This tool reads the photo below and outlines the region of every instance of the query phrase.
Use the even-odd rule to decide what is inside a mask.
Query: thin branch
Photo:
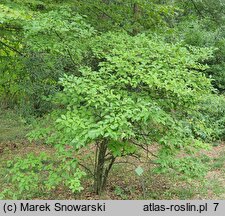
[[[194,7],[199,14],[200,15],[204,18],[205,17],[202,13],[198,8],[194,0],[191,0],[192,3]]]
[[[93,176],[94,176],[93,172],[90,170],[92,169],[90,169],[84,165],[79,162],[78,161],[78,165],[79,165],[85,169]]]
[[[4,46],[17,53],[22,56],[24,56],[24,54],[13,47],[0,40],[0,43]]]
[[[74,60],[70,51],[70,47],[66,44],[64,42],[63,38],[62,38],[56,30],[54,30],[54,31],[57,36],[63,43],[64,44],[65,44],[66,48],[66,52],[67,52],[71,60],[74,65],[74,66],[78,66],[77,65]]]
[[[126,161],[117,161],[119,162],[115,162],[115,164],[129,164],[136,167],[138,166],[134,163]]]
[[[157,158],[159,157],[147,149],[142,145],[138,143],[137,143],[132,140],[133,144],[141,148],[149,153],[153,156]]]
[[[93,7],[98,10],[102,13],[104,13],[102,14],[109,18],[116,24],[118,23],[120,28],[121,27],[124,31],[125,31],[131,34],[132,32],[125,28],[123,26],[120,22],[119,24],[117,20],[116,20],[110,15],[101,9],[96,6]]]

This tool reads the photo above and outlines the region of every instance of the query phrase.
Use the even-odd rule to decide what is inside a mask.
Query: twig
[[[159,157],[147,149],[142,145],[137,143],[132,140],[133,144],[138,146],[143,149],[149,153],[153,156],[157,158]]]
[[[17,53],[22,56],[24,56],[24,54],[13,47],[0,40],[0,42],[2,45],[7,47],[11,50]]]
[[[93,176],[94,176],[93,172],[87,167],[79,162],[78,161],[78,165],[79,165],[84,168]]]

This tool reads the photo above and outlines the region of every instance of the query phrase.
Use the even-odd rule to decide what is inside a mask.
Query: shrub
[[[207,146],[203,143],[201,138],[195,136],[192,130],[193,124],[189,117],[197,111],[202,97],[211,94],[212,88],[210,81],[202,73],[207,67],[199,63],[211,56],[212,51],[208,49],[185,48],[178,44],[165,43],[161,38],[153,38],[143,35],[132,37],[124,33],[113,34],[107,33],[93,40],[91,48],[92,56],[98,63],[98,67],[80,67],[80,76],[66,75],[59,81],[64,90],[56,96],[53,101],[64,108],[56,116],[56,120],[51,129],[46,132],[45,137],[48,143],[53,143],[62,147],[69,144],[78,150],[84,146],[96,142],[96,152],[94,176],[95,184],[95,191],[99,194],[104,190],[109,172],[117,157],[136,154],[139,147],[143,148],[147,145],[159,144],[159,150],[156,162],[160,170],[171,169],[171,160],[181,153],[189,154]],[[180,170],[184,173],[193,175],[194,170],[198,173],[200,169],[188,168],[188,166],[196,166],[196,161],[190,163],[189,157],[188,162]],[[184,159],[182,157],[180,162],[173,163],[172,168],[177,169]]]

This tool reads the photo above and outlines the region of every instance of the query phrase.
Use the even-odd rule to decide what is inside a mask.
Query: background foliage
[[[28,137],[53,145],[62,151],[69,147],[79,153],[84,147],[94,144],[95,158],[95,165],[92,170],[85,168],[93,177],[95,192],[100,194],[105,188],[110,170],[118,158],[129,156],[140,157],[142,151],[148,152],[148,147],[156,146],[158,152],[150,152],[153,157],[150,162],[156,165],[156,172],[165,173],[171,170],[175,173],[185,174],[187,178],[202,177],[207,170],[196,156],[198,150],[209,149],[210,143],[224,140],[225,108],[224,94],[225,86],[225,43],[224,14],[225,6],[223,1],[197,0],[166,0],[124,0],[68,1],[52,0],[47,1],[35,0],[30,1],[4,0],[0,2],[0,100],[2,108],[14,108],[29,122],[38,122],[37,129],[30,133]],[[70,156],[77,161],[76,167],[69,163],[68,167],[50,166],[45,170],[48,159],[46,155],[37,156],[31,155],[25,160],[20,158],[10,164],[10,181],[14,184],[18,183],[18,197],[30,187],[26,175],[33,175],[33,190],[45,189],[45,182],[52,181],[51,172],[55,177],[64,173],[66,178],[54,182],[69,181],[74,177],[73,186],[69,186],[73,192],[81,190],[80,182],[83,172],[78,168],[80,164],[75,155]],[[66,176],[66,170],[71,166],[76,176]],[[48,177],[39,178],[37,172],[50,172]],[[12,192],[4,191],[5,197]],[[27,170],[29,166],[36,171]]]

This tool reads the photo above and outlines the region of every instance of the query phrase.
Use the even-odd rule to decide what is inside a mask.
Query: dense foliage
[[[41,193],[45,193],[54,189],[59,186],[61,187],[65,185],[67,187],[73,192],[79,191],[83,189],[79,180],[86,174],[77,167],[77,159],[71,158],[71,154],[65,151],[63,152],[56,152],[56,154],[52,156],[45,153],[42,153],[38,156],[31,153],[24,158],[19,157],[14,160],[8,162],[7,170],[9,175],[8,180],[12,183],[13,187],[9,188],[5,188],[0,194],[0,197],[4,198],[6,197],[10,197],[14,199],[19,199],[23,198],[30,199],[35,196]],[[25,192],[26,198],[24,195]]]
[[[1,59],[0,74],[0,92],[1,104],[5,107],[17,107],[24,116],[43,117],[38,127],[28,136],[32,139],[40,140],[55,147],[62,152],[70,145],[77,153],[85,146],[94,145],[95,157],[95,164],[92,171],[86,170],[93,175],[95,192],[99,194],[105,189],[108,176],[116,160],[121,157],[140,155],[141,151],[149,151],[149,146],[156,146],[157,152],[149,152],[153,156],[151,160],[155,165],[155,171],[162,173],[170,171],[184,175],[189,178],[203,176],[206,169],[195,155],[198,150],[209,148],[211,142],[224,139],[225,135],[224,126],[225,100],[223,94],[225,87],[225,42],[223,22],[224,18],[224,3],[218,0],[215,4],[208,0],[176,1],[121,0],[73,1],[22,1],[24,2],[4,0],[0,5],[1,12],[0,19],[0,55]],[[27,190],[51,189],[62,181],[75,192],[82,189],[79,179],[84,175],[80,170],[78,160],[74,153],[69,157],[75,161],[75,165],[63,154],[65,164],[50,165],[46,155],[35,156],[31,155],[25,160],[20,159],[9,164],[11,182],[18,182],[18,195]],[[50,175],[38,177],[37,172],[46,172]],[[26,176],[33,176],[32,188]],[[69,173],[65,173],[69,166],[72,167]],[[57,179],[63,172],[64,178]],[[3,195],[11,192],[6,190]]]

